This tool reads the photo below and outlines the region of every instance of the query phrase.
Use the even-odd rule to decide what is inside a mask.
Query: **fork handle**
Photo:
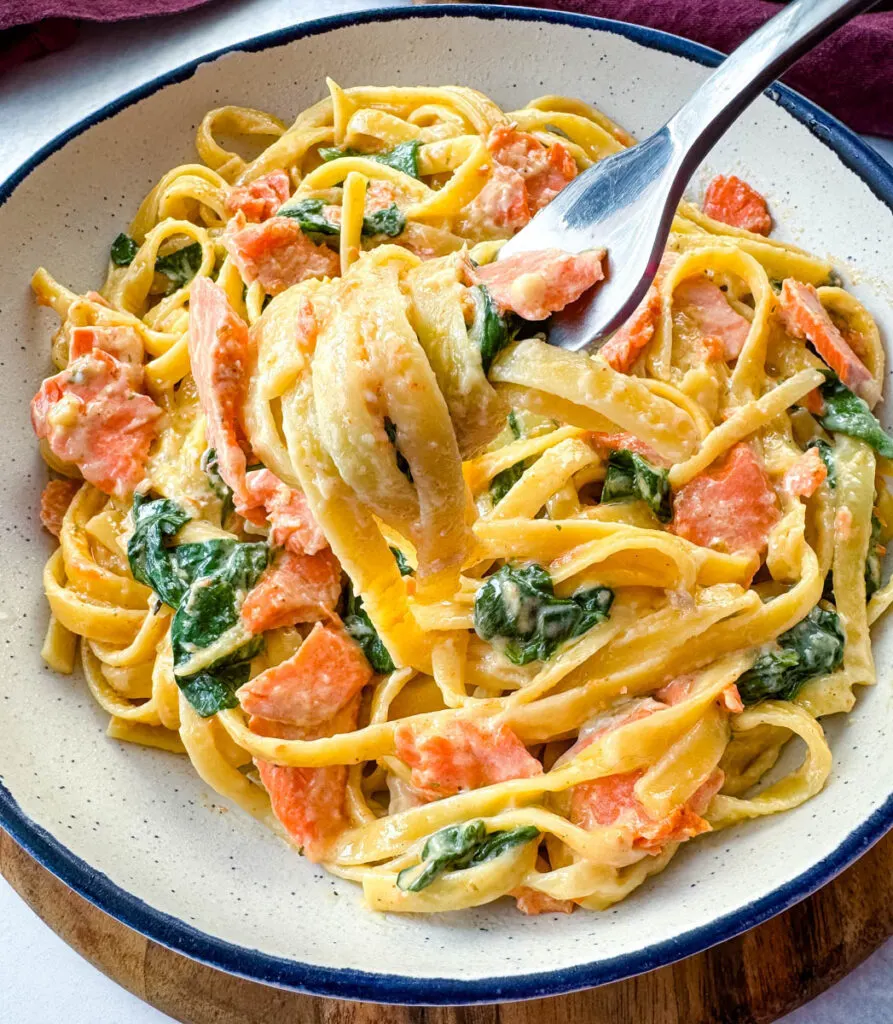
[[[678,176],[685,183],[713,146],[750,103],[798,58],[857,14],[873,7],[877,0],[795,0],[765,24],[728,57],[668,122],[666,128],[679,155]]]

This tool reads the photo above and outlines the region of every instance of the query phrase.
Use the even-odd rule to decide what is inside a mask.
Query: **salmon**
[[[784,474],[781,483],[781,490],[791,497],[811,497],[827,477],[827,467],[816,448],[812,448],[802,453]]]
[[[511,891],[510,895],[515,897],[518,910],[527,915],[536,915],[544,913],[556,913],[569,914],[573,912],[576,905],[572,900],[560,900],[538,890],[527,886],[522,886]]]
[[[192,283],[189,314],[188,347],[191,366],[206,424],[206,435],[209,446],[216,450],[221,476],[234,493],[237,502],[247,502],[246,477],[246,460],[240,421],[252,355],[247,324],[234,311],[222,289],[205,277],[197,277]]]
[[[608,433],[592,431],[587,436],[590,443],[596,447],[611,451],[624,450],[633,452],[640,455],[653,465],[664,468],[670,464],[658,453],[653,450],[648,444],[631,434],[624,432],[608,434]]]
[[[258,280],[268,294],[277,295],[293,285],[310,278],[332,277],[339,273],[340,261],[338,253],[324,245],[317,245],[302,230],[297,220],[289,217],[274,216],[258,224],[247,224],[243,215],[237,214],[230,222],[222,237],[223,244],[245,281],[250,284]]]
[[[693,674],[686,674],[675,679],[654,693],[655,699],[664,703],[670,707],[689,698],[692,694],[697,677]],[[737,686],[733,684],[721,692],[719,703],[727,710],[734,713],[740,713],[744,708]]]
[[[793,337],[810,342],[824,361],[837,375],[844,384],[872,406],[880,399],[880,387],[869,370],[852,349],[823,306],[815,288],[809,284],[786,278],[783,283],[780,298],[779,314],[786,329]]]
[[[372,677],[372,670],[360,647],[339,628],[317,624],[292,657],[265,671],[241,687],[237,693],[242,709],[248,714],[291,724],[306,730],[315,730],[330,720],[362,690]]]
[[[481,191],[469,205],[466,211],[468,229],[471,234],[487,238],[509,238],[526,225],[531,219],[527,190],[523,177],[511,167],[497,166]]]
[[[734,175],[728,176],[719,175],[711,181],[706,191],[703,209],[705,214],[713,219],[723,223],[759,234],[768,235],[772,227],[772,221],[765,198],[747,183]]]
[[[314,554],[298,554],[288,551],[281,552],[271,567],[267,568],[254,588],[248,593],[241,610],[242,621],[252,634],[259,634],[272,629],[330,618],[340,596],[341,576],[339,563],[330,549]]]
[[[734,446],[720,465],[696,477],[680,489],[674,498],[674,517],[669,528],[675,534],[698,545],[731,552],[753,551],[759,554],[766,549],[769,533],[780,517],[776,496],[760,462],[746,443]]]
[[[630,317],[598,351],[598,355],[619,372],[628,373],[641,353],[653,338],[661,311],[661,302],[660,289],[664,276],[678,258],[677,253],[665,252],[661,260],[653,282],[643,299]]]
[[[522,177],[525,185],[531,212],[535,213],[549,203],[577,174],[576,163],[565,146],[557,142],[548,148],[531,134],[507,125],[501,125],[492,129],[488,137],[487,146],[496,163],[503,167],[512,169]]]
[[[472,719],[455,719],[444,724],[415,726],[405,723],[398,726],[395,735],[397,756],[412,769],[411,784],[425,800],[433,800],[515,778],[531,777],[543,773],[542,764],[527,751],[523,743],[507,725],[489,720],[478,722]]]
[[[602,262],[605,250],[591,250],[577,254],[570,254],[557,249],[523,252],[480,268],[472,268],[471,277],[474,282],[485,285],[496,303],[502,310],[510,310],[529,321],[545,320],[551,313],[559,311],[575,300],[604,277]]]
[[[42,492],[40,507],[40,516],[41,522],[45,529],[55,537],[59,537],[64,517],[75,495],[81,486],[77,480],[55,479],[49,481]]]
[[[815,416],[822,416],[824,413],[824,400],[819,387],[807,393],[801,401],[804,407]]]
[[[254,759],[260,778],[270,797],[272,809],[277,818],[308,859],[317,862],[324,859],[327,849],[348,825],[346,807],[347,767],[329,766],[321,768],[307,768],[276,765],[259,759]],[[315,731],[308,731],[295,726],[255,717],[250,720],[250,728],[258,734],[284,739],[300,739],[307,740],[353,731],[356,727],[359,703],[355,699],[340,710],[335,717]]]
[[[737,359],[750,332],[750,323],[729,304],[720,288],[703,275],[684,279],[674,290],[674,305],[678,305],[684,313],[694,321],[705,338],[716,338],[721,342],[723,357],[727,360]]]
[[[329,547],[325,535],[315,520],[306,498],[301,490],[288,487],[269,470],[265,468],[247,473],[242,501],[237,499],[236,506],[240,514],[259,525],[267,519],[271,525],[270,542],[275,546],[281,546],[296,554],[313,555]],[[257,510],[263,510],[258,517]]]
[[[276,170],[262,176],[247,184],[231,187],[226,200],[226,209],[230,214],[242,213],[248,222],[261,222],[275,215],[279,208],[290,198],[291,186],[288,174],[282,170]]]
[[[137,366],[143,364],[144,350],[142,339],[136,329],[128,326],[80,326],[72,328],[69,352],[69,362],[91,353],[94,348],[106,352],[121,362]]]
[[[45,380],[31,404],[32,426],[38,438],[45,439],[54,455],[65,462],[76,464],[86,480],[107,494],[127,500],[145,477],[146,460],[162,411],[149,397],[141,393],[143,368],[121,362],[101,349],[94,349],[71,362],[65,370]]]
[[[364,204],[364,210],[366,214],[371,214],[390,207],[395,204],[399,205],[398,201],[400,194],[397,188],[389,181],[375,179],[368,182]]]

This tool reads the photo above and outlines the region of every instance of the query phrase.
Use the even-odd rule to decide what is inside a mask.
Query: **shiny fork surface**
[[[675,211],[692,174],[705,156],[749,104],[799,57],[855,15],[872,7],[878,0],[795,0],[755,33],[718,67],[678,112],[662,128],[639,145],[609,156],[578,176],[500,251],[499,259],[524,251],[558,248],[571,253],[599,247],[608,249],[606,281],[551,319],[549,342],[576,351],[610,334],[628,318],[650,287],[667,241]]]

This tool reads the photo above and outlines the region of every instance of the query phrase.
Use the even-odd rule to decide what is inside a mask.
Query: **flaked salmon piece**
[[[142,364],[144,356],[144,348],[142,339],[136,329],[128,326],[80,326],[72,327],[69,352],[69,362],[88,354],[95,348],[110,354],[120,362],[138,366]]]
[[[727,360],[737,359],[750,331],[750,323],[729,304],[720,288],[706,277],[698,276],[684,279],[674,290],[674,301],[696,324],[704,337],[719,339],[722,346],[722,356]]]
[[[485,285],[496,303],[502,310],[510,310],[529,321],[545,320],[552,312],[558,312],[575,300],[604,277],[602,262],[605,250],[591,250],[577,254],[566,253],[556,248],[521,253],[482,267],[469,269],[472,282]]]
[[[768,235],[772,227],[772,221],[765,198],[750,185],[736,176],[727,176],[719,175],[711,181],[706,191],[703,209],[705,214],[715,220],[762,235]]]
[[[495,167],[491,176],[481,191],[466,209],[466,222],[469,233],[486,238],[510,238],[530,221],[531,217],[526,186],[523,177],[514,169],[500,165]]]
[[[658,453],[653,450],[648,444],[628,432],[619,432],[610,434],[603,432],[591,431],[587,436],[590,443],[596,447],[612,451],[624,450],[633,452],[640,455],[653,465],[660,467],[665,467],[670,464]]]
[[[676,678],[654,693],[654,698],[670,706],[677,704],[689,698],[692,694],[697,677],[693,674],[686,674]],[[734,713],[740,713],[744,708],[737,685],[733,684],[722,691],[718,702],[727,710]]]
[[[792,497],[811,497],[827,477],[827,468],[817,448],[813,448],[802,453],[784,474],[781,481],[781,490]]]
[[[368,182],[364,204],[364,210],[368,215],[387,208],[394,204],[399,205],[400,192],[391,182],[379,179],[375,179]]]
[[[248,593],[241,610],[242,621],[251,633],[258,634],[272,629],[330,618],[340,596],[341,576],[339,563],[330,549],[311,555],[284,551],[263,574],[255,587]]]
[[[570,900],[560,900],[538,890],[527,886],[522,886],[511,891],[510,895],[515,898],[518,910],[527,915],[536,915],[546,913],[556,913],[569,914],[574,911],[576,904]]]
[[[440,725],[416,726],[406,723],[399,725],[395,734],[397,756],[412,769],[410,782],[423,799],[433,800],[515,778],[531,777],[543,773],[542,764],[528,752],[519,738],[507,725],[489,720],[479,722],[469,719],[459,719]]]
[[[282,170],[275,170],[264,175],[247,184],[232,187],[227,195],[226,208],[229,213],[234,214],[241,212],[248,222],[261,222],[273,216],[290,197],[291,185],[288,174]]]
[[[54,536],[59,537],[64,517],[74,497],[81,485],[78,481],[65,479],[55,479],[49,481],[42,492],[40,507],[40,519],[44,528]]]
[[[315,730],[330,720],[362,690],[372,677],[372,670],[360,647],[339,628],[317,624],[292,657],[258,675],[240,688],[237,693],[242,709],[248,714],[291,724],[306,730]]]
[[[126,500],[145,477],[145,465],[161,411],[151,398],[140,392],[142,369],[119,361],[99,348],[69,363],[66,369],[44,381],[31,404],[32,426],[38,438],[45,439],[54,455],[64,462],[77,464],[86,480],[107,494]]]
[[[346,807],[347,767],[331,766],[320,768],[307,768],[283,766],[255,759],[255,763],[265,788],[270,796],[272,809],[277,818],[308,859],[317,862],[324,859],[327,850],[348,825]],[[308,740],[353,731],[356,727],[359,702],[354,700],[341,709],[333,719],[316,730],[307,731],[295,726],[255,717],[250,720],[250,728],[258,734],[284,739],[299,739]]]
[[[802,405],[811,413],[815,416],[820,416],[824,414],[824,400],[819,387],[807,393],[801,401]]]
[[[258,526],[268,519],[271,527],[270,540],[273,545],[284,547],[297,554],[305,553],[311,556],[329,547],[325,535],[315,519],[305,496],[301,490],[287,486],[269,470],[265,468],[247,473],[243,498],[236,500],[236,510]]]
[[[813,285],[786,278],[783,283],[780,298],[779,313],[786,330],[796,338],[808,341],[813,345],[818,354],[837,375],[844,384],[872,406],[880,399],[880,386],[850,346],[825,309]]]
[[[492,129],[487,140],[488,149],[498,164],[516,171],[524,180],[531,212],[535,213],[549,203],[566,184],[576,176],[578,167],[566,147],[557,142],[548,148],[533,135],[508,125],[501,125]]]
[[[317,245],[303,232],[297,220],[289,217],[274,216],[258,224],[247,224],[243,215],[237,213],[222,235],[222,242],[245,281],[250,284],[258,280],[268,294],[277,295],[293,285],[310,278],[332,277],[339,273],[340,261],[338,253],[324,245]]]
[[[680,489],[674,498],[674,516],[669,529],[679,536],[701,546],[732,552],[753,551],[759,554],[766,549],[769,533],[780,517],[777,499],[762,465],[748,445],[741,443],[733,447],[720,465],[696,477]]]
[[[248,326],[232,308],[223,290],[205,277],[197,277],[192,284],[190,299],[188,345],[191,368],[206,421],[206,436],[209,446],[216,450],[221,476],[234,493],[237,503],[246,501],[246,459],[242,444],[241,413],[246,393],[251,354]]]

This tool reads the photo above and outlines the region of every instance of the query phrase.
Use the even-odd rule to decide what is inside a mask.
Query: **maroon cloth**
[[[23,25],[29,25],[49,19],[79,19],[95,21],[116,21],[145,16],[177,13],[199,5],[207,0],[0,0],[0,30]]]
[[[893,10],[878,10],[855,18],[806,55],[783,77],[783,81],[820,105],[859,132],[893,137]],[[767,20],[781,9],[782,4],[758,0],[500,0],[525,6],[550,8],[620,20],[667,31],[705,44],[726,53],[731,52]]]

